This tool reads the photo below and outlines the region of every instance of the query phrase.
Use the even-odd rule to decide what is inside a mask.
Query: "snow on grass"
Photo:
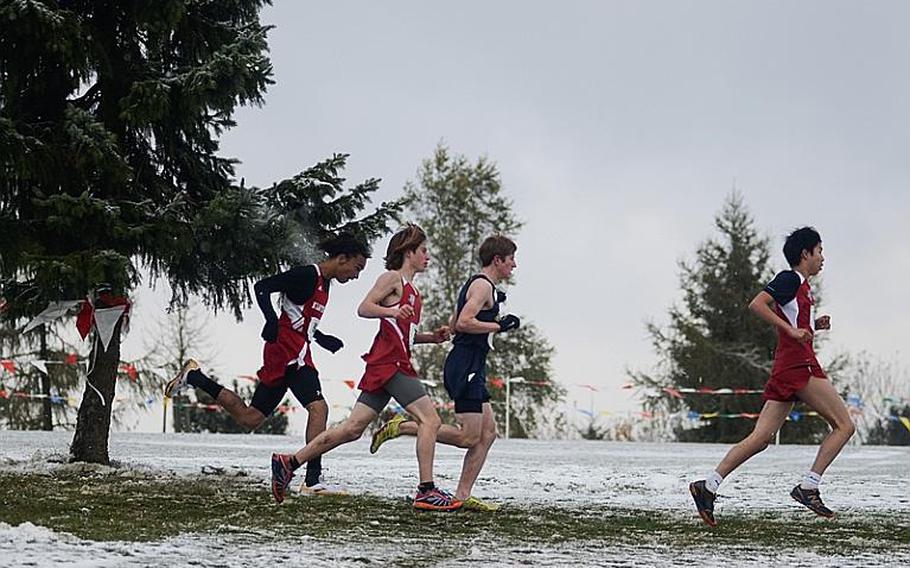
[[[850,446],[835,462],[822,485],[826,501],[841,517],[830,524],[816,519],[789,499],[789,490],[812,461],[815,446],[774,446],[748,463],[722,486],[718,507],[719,529],[711,530],[699,524],[686,489],[688,482],[709,472],[727,448],[715,445],[499,440],[475,489],[477,494],[506,504],[505,515],[415,516],[406,503],[417,481],[413,439],[394,440],[370,456],[365,439],[340,448],[324,457],[328,480],[345,486],[356,497],[334,502],[300,497],[279,508],[270,503],[267,485],[269,453],[294,450],[302,441],[289,436],[113,434],[110,448],[115,467],[65,463],[70,433],[0,432],[0,472],[5,480],[42,487],[37,478],[85,498],[84,513],[63,498],[23,512],[19,501],[15,520],[0,508],[0,564],[14,566],[180,566],[191,560],[201,565],[246,566],[285,560],[300,565],[359,566],[366,564],[418,565],[687,566],[885,566],[910,564],[910,449]],[[437,484],[454,489],[464,452],[440,446],[436,460]],[[144,538],[102,527],[116,515],[106,508],[119,503],[145,527]],[[158,505],[181,511],[173,523],[153,518]],[[196,493],[212,490],[218,496],[194,505]],[[41,517],[58,532],[31,524]],[[149,493],[164,497],[149,501]]]

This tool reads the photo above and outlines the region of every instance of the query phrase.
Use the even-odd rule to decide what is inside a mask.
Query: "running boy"
[[[289,389],[308,413],[306,439],[311,440],[326,429],[328,408],[321,391],[319,376],[311,355],[313,341],[334,354],[344,346],[342,340],[317,330],[328,301],[330,284],[333,280],[344,283],[357,278],[370,255],[368,245],[347,233],[319,243],[326,256],[319,264],[295,267],[290,270],[257,282],[253,287],[257,302],[265,318],[265,324],[261,335],[264,340],[263,363],[257,374],[259,380],[249,406],[234,392],[222,386],[204,374],[195,360],[189,359],[182,369],[165,387],[165,396],[170,397],[190,385],[207,393],[241,425],[251,430],[257,429],[279,405]],[[318,456],[307,463],[304,490],[313,493],[329,492],[321,480],[321,460]],[[271,299],[272,293],[280,293],[281,315],[276,316]]]
[[[425,233],[415,225],[409,225],[392,236],[385,260],[388,271],[381,275],[358,308],[358,316],[379,320],[379,330],[368,353],[364,357],[366,369],[359,386],[362,391],[349,417],[341,424],[322,433],[295,454],[272,454],[272,493],[278,503],[282,502],[295,471],[302,464],[316,458],[342,444],[357,440],[392,397],[417,420],[417,454],[420,482],[412,505],[417,509],[447,511],[459,508],[461,503],[446,492],[435,487],[433,479],[433,464],[437,432],[440,426],[440,419],[411,361],[411,346],[416,343],[440,343],[449,340],[449,327],[443,326],[431,333],[417,333],[417,327],[420,320],[422,301],[418,291],[412,282],[416,274],[426,270],[430,257],[427,250]]]
[[[724,478],[747,460],[767,447],[771,438],[785,422],[795,400],[801,400],[825,419],[832,428],[821,444],[813,464],[790,494],[792,498],[820,516],[830,518],[836,515],[821,500],[818,488],[822,475],[855,431],[846,406],[818,363],[813,347],[813,330],[830,330],[830,316],[822,316],[812,321],[813,300],[808,279],[822,271],[824,259],[820,235],[813,228],[805,227],[792,232],[787,238],[783,250],[791,269],[780,273],[750,302],[749,309],[757,315],[778,329],[778,342],[771,373],[763,395],[765,402],[752,433],[729,451],[717,467],[706,479],[693,482],[689,487],[700,516],[709,526],[715,526],[714,504],[718,488]]]
[[[505,301],[505,294],[496,287],[499,283],[509,278],[517,265],[515,260],[516,244],[505,236],[495,235],[484,240],[479,249],[482,270],[469,278],[460,290],[451,324],[455,331],[452,349],[446,358],[444,376],[446,390],[453,401],[459,427],[448,425],[441,426],[437,438],[441,443],[467,449],[455,498],[463,502],[463,508],[482,511],[496,511],[500,506],[485,502],[471,495],[474,484],[484,464],[489,451],[497,436],[495,419],[486,385],[486,358],[490,348],[490,334],[517,329],[520,325],[519,317],[510,314],[499,318],[500,304]],[[374,434],[370,451],[374,454],[384,442],[402,435],[417,435],[418,425],[398,415]]]

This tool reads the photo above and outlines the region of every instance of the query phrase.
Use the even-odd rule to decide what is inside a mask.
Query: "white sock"
[[[707,490],[711,492],[716,494],[720,484],[723,480],[723,477],[718,473],[716,471],[712,471],[706,478],[705,482],[705,486]]]
[[[814,472],[810,470],[805,473],[800,484],[800,487],[805,490],[818,490],[821,479],[821,475]]]

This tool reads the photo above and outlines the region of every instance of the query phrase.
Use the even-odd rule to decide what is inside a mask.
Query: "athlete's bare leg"
[[[406,411],[416,418],[417,426],[417,435],[416,450],[418,462],[420,484],[433,481],[433,465],[437,435],[441,422],[433,404],[428,396],[423,396],[407,406]]]
[[[338,446],[359,439],[365,430],[378,414],[367,405],[357,402],[348,418],[342,423],[319,434],[295,454],[298,463],[302,464],[316,457],[324,454]]]
[[[480,442],[482,431],[482,413],[465,413],[455,415],[460,424],[456,426],[445,424],[441,425],[437,435],[437,442],[448,445],[465,449],[470,448]],[[418,424],[414,421],[406,421],[399,424],[399,434],[406,436],[417,436]],[[471,419],[472,415],[477,419]]]
[[[266,417],[256,408],[248,405],[234,392],[224,387],[218,394],[216,401],[225,411],[229,413],[236,422],[242,426],[252,431],[256,429],[265,421]]]
[[[463,413],[456,416],[466,430],[469,423],[472,431],[480,430],[480,438],[468,450],[464,458],[460,479],[456,490],[455,497],[460,500],[467,499],[471,494],[474,485],[484,464],[489,451],[497,436],[495,418],[490,403],[484,403],[482,413]]]
[[[754,455],[764,450],[769,444],[771,439],[781,427],[785,421],[792,407],[792,402],[769,401],[765,402],[752,432],[743,440],[731,448],[715,470],[720,476],[725,477]]]
[[[821,476],[837,456],[855,431],[855,426],[850,418],[847,408],[840,396],[829,380],[816,377],[811,377],[807,386],[797,393],[798,397],[810,407],[821,415],[830,425],[831,430],[821,443],[811,470]]]
[[[308,413],[306,429],[306,441],[309,442],[316,438],[321,433],[326,430],[328,415],[328,406],[325,400],[316,400],[307,405],[306,409]]]

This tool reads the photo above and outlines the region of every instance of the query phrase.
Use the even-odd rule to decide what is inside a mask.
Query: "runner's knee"
[[[768,436],[754,432],[744,440],[745,445],[753,452],[753,455],[761,452],[768,448],[772,439]]]
[[[497,432],[495,428],[489,429],[484,429],[481,442],[490,447],[494,443],[497,437]]]
[[[441,426],[441,420],[435,412],[430,415],[426,416],[421,419],[418,418],[417,420],[418,429],[428,429],[434,431],[438,431]]]
[[[328,415],[328,406],[325,400],[320,399],[310,403],[306,408],[310,417],[324,417]]]
[[[463,430],[461,434],[461,440],[464,448],[470,448],[475,446],[481,442],[482,436],[481,431],[469,431]]]
[[[342,438],[344,443],[352,442],[358,440],[362,435],[365,429],[356,423],[345,422],[340,428]]]
[[[849,439],[854,435],[856,429],[855,425],[851,419],[848,417],[845,419],[835,420],[831,427],[841,432]]]
[[[255,430],[265,421],[265,416],[261,413],[254,409],[248,408],[237,420],[239,424],[250,431]]]

